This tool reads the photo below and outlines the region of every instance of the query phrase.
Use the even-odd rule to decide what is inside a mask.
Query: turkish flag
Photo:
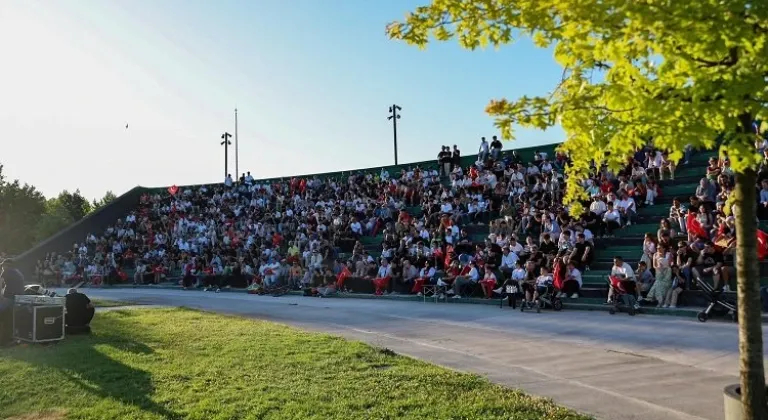
[[[701,237],[706,239],[710,237],[701,224],[697,219],[696,214],[689,213],[686,218],[686,226],[689,233],[694,237]]]
[[[444,258],[444,267],[446,268],[450,266],[452,258],[454,257],[454,248],[452,245],[448,245],[447,247],[446,245],[446,250]]]
[[[768,235],[765,231],[757,230],[757,251],[759,259],[762,260],[768,257]]]
[[[176,185],[172,185],[172,186],[168,188],[168,192],[173,196],[174,196],[177,194],[179,189]]]
[[[566,267],[562,260],[558,258],[554,264],[553,273],[553,283],[554,287],[558,290],[562,290],[563,285],[565,281],[565,277]]]
[[[349,269],[345,266],[342,270],[337,277],[337,279],[336,283],[337,289],[339,289],[343,288],[344,283],[347,278],[352,276],[352,274]]]

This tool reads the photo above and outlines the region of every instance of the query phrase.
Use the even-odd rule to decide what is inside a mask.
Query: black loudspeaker
[[[65,308],[63,302],[63,298],[48,298],[45,300],[38,299],[37,301],[22,301],[17,297],[13,312],[13,333],[15,339],[32,343],[38,343],[53,342],[63,340],[65,335],[65,319],[64,321]]]

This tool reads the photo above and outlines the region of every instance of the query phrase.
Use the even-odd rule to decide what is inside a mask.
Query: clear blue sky
[[[476,151],[480,136],[498,134],[483,109],[491,97],[544,94],[555,85],[561,73],[550,51],[536,49],[526,40],[504,49],[466,52],[455,43],[435,44],[425,51],[386,39],[384,26],[425,1],[286,0],[117,0],[4,0],[0,2],[0,46],[4,64],[0,68],[0,160],[8,176],[34,184],[47,195],[78,188],[89,198],[101,196],[107,189],[119,194],[137,185],[158,186],[222,181],[224,152],[218,136],[234,129],[233,108],[239,109],[240,171],[250,170],[255,177],[282,176],[393,164],[392,129],[386,118],[388,105],[395,102],[404,107],[398,129],[400,163],[434,158],[441,144],[458,144],[465,155]],[[562,141],[562,130],[519,131],[515,148]],[[234,173],[234,157],[229,166]]]

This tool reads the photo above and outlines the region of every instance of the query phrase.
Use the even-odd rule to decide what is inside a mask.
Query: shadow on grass
[[[155,389],[152,378],[149,372],[129,366],[113,358],[97,347],[108,346],[120,351],[140,355],[152,355],[154,350],[142,342],[131,339],[129,334],[122,334],[132,326],[115,316],[108,325],[114,328],[108,331],[98,331],[90,335],[67,337],[63,343],[38,348],[22,347],[11,350],[2,355],[6,358],[55,369],[63,373],[68,380],[82,388],[85,392],[92,393],[101,398],[110,399],[150,412],[164,419],[182,419],[182,415],[169,410],[151,399]]]

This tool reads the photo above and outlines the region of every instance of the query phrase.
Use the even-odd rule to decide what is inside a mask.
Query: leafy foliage
[[[64,191],[54,198],[46,199],[43,194],[34,187],[28,184],[23,184],[18,180],[9,183],[3,174],[3,166],[0,164],[0,254],[4,253],[14,255],[27,250],[37,243],[49,237],[75,222],[80,220],[92,211],[114,200],[116,196],[109,190],[102,199],[91,203],[77,190],[73,193]]]
[[[36,238],[35,228],[45,210],[46,204],[45,196],[27,183],[22,185],[18,180],[7,183],[2,173],[2,165],[0,165],[0,252],[15,253],[20,252],[26,246],[34,242]]]
[[[79,190],[76,190],[73,194],[64,189],[55,200],[66,210],[72,220],[80,220],[92,210],[92,205],[87,199],[82,196]]]
[[[491,100],[486,110],[495,120],[504,138],[512,139],[514,125],[542,129],[560,124],[568,135],[561,149],[569,154],[573,162],[566,170],[569,180],[564,201],[571,204],[574,215],[583,211],[578,201],[588,198],[580,182],[590,174],[591,163],[606,163],[616,171],[629,155],[651,139],[656,147],[669,152],[671,160],[679,160],[686,146],[711,149],[719,137],[722,141],[721,147],[729,156],[737,183],[733,196],[736,212],[741,388],[745,419],[764,419],[768,414],[766,402],[755,229],[755,170],[760,158],[754,145],[757,135],[752,123],[768,117],[768,3],[748,0],[704,0],[693,2],[660,0],[433,0],[429,6],[419,7],[402,21],[387,26],[388,36],[425,48],[432,38],[443,41],[456,38],[465,49],[509,44],[517,37],[530,37],[538,47],[553,47],[555,59],[563,68],[562,79],[547,96]]]
[[[113,201],[117,198],[115,194],[110,190],[105,193],[105,195],[99,200],[94,199],[91,204],[93,211],[97,210],[105,206]]]
[[[578,181],[587,175],[591,161],[605,162],[614,168],[624,163],[626,156],[652,138],[656,146],[670,152],[672,158],[679,159],[685,146],[712,148],[718,135],[728,132],[724,144],[736,172],[757,166],[760,157],[754,153],[752,122],[767,117],[768,89],[768,2],[704,0],[696,2],[600,0],[435,0],[428,6],[419,7],[401,22],[390,23],[387,28],[388,36],[425,48],[431,39],[443,41],[455,38],[465,48],[499,47],[511,43],[518,37],[528,36],[540,47],[553,47],[556,61],[563,67],[563,77],[548,96],[523,97],[516,100],[498,99],[490,102],[486,110],[495,120],[505,139],[512,139],[514,125],[543,129],[560,123],[568,135],[562,149],[570,154],[574,163],[567,170],[572,179],[567,188],[566,203],[585,198]]]

